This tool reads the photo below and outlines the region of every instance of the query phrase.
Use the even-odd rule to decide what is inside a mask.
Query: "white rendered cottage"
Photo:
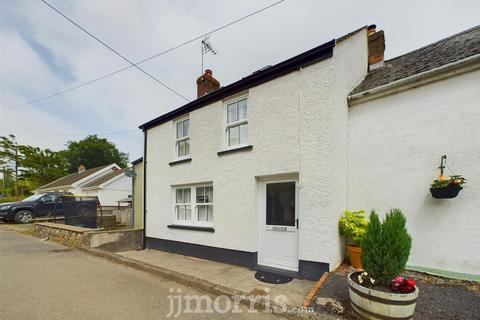
[[[114,208],[118,207],[118,201],[122,199],[126,198],[132,194],[132,179],[124,174],[127,169],[122,169],[116,164],[111,164],[88,169],[82,165],[79,167],[78,172],[65,176],[36,189],[35,193],[53,192],[56,191],[69,192],[79,196],[97,196],[103,208]]]
[[[387,95],[369,92],[400,79],[390,78],[391,61],[383,62],[384,34],[365,27],[273,66],[263,69],[222,88],[209,69],[197,81],[198,99],[142,125],[145,136],[144,171],[145,247],[257,268],[282,270],[307,279],[317,279],[324,272],[335,268],[343,261],[343,241],[338,232],[338,220],[343,210],[376,208],[382,212],[391,207],[403,208],[406,214],[414,245],[410,265],[479,275],[480,257],[472,251],[480,247],[478,235],[480,200],[473,195],[479,186],[479,147],[479,82],[478,63],[460,76],[453,72],[450,77],[434,83],[425,82],[423,89],[411,89],[421,84],[410,86],[400,93],[392,88]],[[433,201],[427,188],[435,176],[440,156],[445,153],[469,180],[469,186],[458,199],[450,202]],[[459,45],[475,44],[470,53],[478,58],[478,27],[471,41]],[[433,65],[430,70],[470,58],[462,58]],[[435,94],[444,104],[435,111]],[[469,265],[455,265],[455,261],[468,261]],[[374,74],[380,74],[379,78],[368,84]],[[415,94],[415,90],[428,90],[423,94]],[[447,232],[445,225],[456,226]],[[449,256],[444,251],[457,250]],[[448,122],[454,116],[455,126]],[[413,73],[423,72],[418,66]],[[446,132],[435,135],[440,128]],[[437,89],[427,89],[431,86],[441,86]],[[477,108],[470,104],[476,99]]]

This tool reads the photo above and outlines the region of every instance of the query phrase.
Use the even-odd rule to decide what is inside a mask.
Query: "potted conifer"
[[[347,250],[350,261],[350,263],[354,268],[358,269],[362,269],[361,257],[361,253],[360,242],[362,238],[365,233],[368,223],[367,219],[366,219],[364,210],[357,211],[344,211],[342,216],[339,221],[339,231],[341,235],[345,236],[345,241],[347,245]]]
[[[370,220],[365,234],[361,241],[362,255],[362,262],[365,272],[353,272],[348,275],[349,294],[352,307],[357,315],[364,319],[410,319],[413,315],[419,291],[413,279],[405,279],[398,276],[404,270],[411,250],[411,238],[406,229],[406,219],[399,209],[392,209],[381,223],[378,216],[372,209],[370,216]]]

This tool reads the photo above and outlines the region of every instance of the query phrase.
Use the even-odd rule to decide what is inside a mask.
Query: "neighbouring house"
[[[63,177],[36,189],[34,193],[39,193],[56,191],[69,192],[81,196],[97,196],[103,208],[117,208],[119,200],[126,198],[132,193],[132,183],[131,178],[125,175],[126,168],[120,168],[116,163],[108,165],[87,169],[82,165],[79,167],[78,172]]]
[[[382,213],[393,207],[402,208],[407,218],[408,229],[413,239],[413,248],[408,264],[410,269],[458,277],[473,275],[480,279],[480,150],[480,25],[401,56],[385,61],[382,66],[371,70],[365,78],[349,95],[348,147],[348,208],[375,208]],[[446,175],[463,174],[468,180],[464,189],[457,198],[448,200],[433,199],[429,192],[429,185],[437,176],[441,155],[447,155]]]
[[[132,192],[133,198],[133,202],[134,226],[135,229],[143,229],[143,213],[144,215],[143,206],[143,158],[139,158],[131,162],[133,171],[133,194]]]
[[[480,276],[479,234],[480,144],[480,27],[473,28],[397,58],[384,61],[385,35],[373,26],[363,28],[272,66],[266,67],[222,88],[209,69],[197,79],[198,99],[139,126],[144,132],[143,181],[146,247],[256,268],[282,271],[315,281],[323,272],[333,270],[343,261],[343,241],[338,232],[338,220],[342,211],[374,208],[381,214],[394,207],[403,208],[414,243],[409,265],[414,268],[458,275],[463,274]],[[455,200],[435,200],[429,194],[429,185],[436,175],[440,157],[447,153],[450,168],[468,179],[467,187]]]

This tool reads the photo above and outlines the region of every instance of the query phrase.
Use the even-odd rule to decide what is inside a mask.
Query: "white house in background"
[[[393,207],[402,208],[408,219],[408,227],[413,239],[413,248],[409,263],[413,267],[438,272],[446,271],[480,277],[479,233],[480,145],[480,59],[480,27],[475,28],[389,61],[384,61],[384,32],[365,27],[287,60],[260,70],[223,88],[208,69],[197,81],[198,99],[142,125],[145,138],[144,163],[145,235],[146,247],[256,268],[276,269],[308,279],[317,279],[322,273],[336,268],[343,261],[343,242],[338,233],[338,220],[342,211],[375,208],[382,213]],[[468,178],[468,186],[455,200],[433,200],[429,193],[429,185],[435,177],[440,156],[447,153],[450,166]]]
[[[132,183],[131,178],[125,175],[126,168],[122,169],[116,164],[107,165],[93,168],[86,170],[84,166],[80,166],[78,172],[68,175],[36,189],[34,193],[39,193],[56,191],[69,192],[81,196],[97,196],[103,208],[104,207],[118,207],[117,201],[126,198],[132,194]]]

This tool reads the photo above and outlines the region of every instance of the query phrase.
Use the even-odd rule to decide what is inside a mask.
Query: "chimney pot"
[[[196,82],[197,84],[197,97],[199,98],[212,92],[220,88],[220,84],[219,81],[214,78],[212,70],[208,69],[204,70],[204,74],[199,77]]]
[[[376,25],[374,24],[370,25],[369,25],[367,29],[368,31],[368,35],[372,34],[376,32]]]
[[[85,167],[83,164],[80,164],[78,168],[78,173],[80,173],[84,172],[86,168]]]

